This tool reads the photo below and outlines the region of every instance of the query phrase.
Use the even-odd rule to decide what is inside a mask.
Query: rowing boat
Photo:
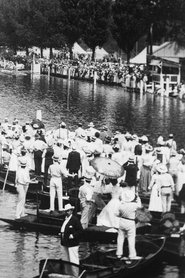
[[[36,214],[29,214],[23,217],[16,219],[0,218],[0,220],[4,222],[9,224],[11,228],[21,230],[39,232],[45,234],[59,235],[60,230],[66,215],[62,212],[54,212],[50,213],[49,211],[40,211]],[[90,242],[96,242],[109,243],[116,242],[117,238],[117,230],[109,227],[101,226],[97,226],[92,224],[86,229],[84,231],[82,235],[81,241]],[[139,234],[150,233],[150,226],[146,225],[138,225],[137,229],[137,233]]]
[[[136,236],[136,246],[137,254],[142,257],[140,259],[130,260],[127,256],[120,259],[116,258],[116,245],[107,249],[105,246],[100,246],[95,250],[90,255],[85,258],[82,258],[79,265],[68,262],[63,260],[51,259],[41,260],[39,268],[39,275],[34,278],[49,278],[53,277],[72,278],[76,277],[81,278],[99,278],[97,277],[106,278],[122,278],[140,274],[149,270],[150,272],[156,268],[156,264],[161,261],[162,252],[166,241],[165,237],[156,237]],[[129,245],[125,244],[124,249],[124,255],[128,256],[128,246]]]

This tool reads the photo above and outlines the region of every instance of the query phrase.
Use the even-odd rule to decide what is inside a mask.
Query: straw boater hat
[[[153,151],[153,147],[149,144],[146,144],[145,146],[145,150],[147,151],[151,151],[149,152]]]
[[[157,165],[156,169],[159,173],[164,174],[162,173],[167,173],[167,168],[164,164],[160,164],[158,165]]]
[[[70,205],[72,204],[66,204],[64,208],[64,211],[73,210],[74,210],[75,207],[73,206]]]
[[[59,162],[59,156],[55,155],[54,156],[53,154],[52,159],[57,162],[58,160]]]
[[[89,127],[94,127],[94,126],[93,122],[90,122],[88,126]]]
[[[139,139],[143,142],[148,142],[148,137],[144,135]]]
[[[19,160],[20,166],[25,167],[26,167],[27,163],[27,161],[26,157],[20,157]]]
[[[63,122],[61,122],[60,126],[62,127],[66,127],[66,124]]]

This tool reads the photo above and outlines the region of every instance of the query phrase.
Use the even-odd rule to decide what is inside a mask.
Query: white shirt
[[[63,223],[61,229],[61,233],[64,233],[65,228],[70,219],[71,219],[72,215],[72,213],[68,218],[67,216]]]

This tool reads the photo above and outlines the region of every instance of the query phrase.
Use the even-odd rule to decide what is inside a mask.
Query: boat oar
[[[9,164],[8,166],[5,178],[3,186],[3,191],[4,191],[7,180],[9,172]]]
[[[47,264],[48,259],[45,260],[40,276],[38,277],[41,278],[42,278],[45,268]]]

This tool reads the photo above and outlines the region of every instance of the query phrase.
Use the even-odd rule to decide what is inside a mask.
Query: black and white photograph
[[[185,278],[185,15],[185,0],[0,0],[0,248],[0,278],[181,278]]]

